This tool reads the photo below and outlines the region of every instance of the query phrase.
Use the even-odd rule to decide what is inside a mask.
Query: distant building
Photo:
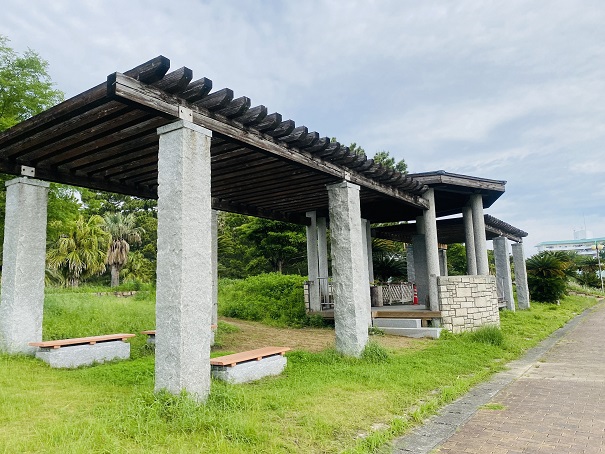
[[[549,251],[574,251],[581,255],[589,255],[596,258],[597,254],[595,246],[597,244],[605,244],[605,237],[591,238],[592,234],[590,231],[584,230],[574,230],[574,239],[572,240],[550,241],[542,242],[536,245],[538,252]]]

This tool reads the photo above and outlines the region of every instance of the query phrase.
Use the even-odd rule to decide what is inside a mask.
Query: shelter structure
[[[206,78],[194,80],[192,71],[185,67],[169,72],[169,60],[162,55],[128,71],[109,75],[105,82],[7,130],[0,135],[0,171],[18,176],[8,183],[0,309],[0,350],[31,353],[28,342],[41,341],[45,252],[46,206],[49,181],[158,200],[158,230],[155,387],[177,393],[184,389],[202,401],[209,394],[211,325],[216,289],[216,235],[213,231],[213,210],[222,210],[308,225],[310,233],[330,222],[337,347],[344,354],[359,355],[367,342],[370,306],[367,257],[368,223],[410,220],[424,215],[432,226],[435,215],[431,191],[423,182],[384,167],[342,145],[270,112],[262,105],[252,107],[250,99],[226,88],[212,92],[212,82]],[[310,242],[309,251],[321,257],[321,249]]]

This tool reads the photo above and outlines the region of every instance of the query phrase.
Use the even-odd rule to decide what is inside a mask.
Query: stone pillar
[[[434,311],[438,311],[439,307],[437,281],[436,279],[432,279],[431,276],[440,276],[438,242],[436,218],[434,194],[434,189],[430,188],[422,195],[429,203],[429,209],[424,211],[424,227],[426,250],[427,269],[429,281],[429,299],[430,309]]]
[[[419,215],[416,219],[416,230],[417,234],[412,236],[412,244],[415,282],[417,287],[418,298],[419,304],[429,306],[429,278],[427,265],[426,250],[427,251],[424,230],[424,217]]]
[[[439,249],[439,260],[440,276],[444,276],[447,277],[448,275],[447,258],[447,249]]]
[[[2,287],[0,305],[0,350],[9,353],[17,353],[34,354],[36,349],[28,345],[29,342],[38,342],[42,340],[42,329],[46,248],[47,205],[49,183],[25,177],[20,177],[7,182],[2,278],[1,283]]]
[[[337,350],[345,355],[360,356],[368,341],[368,327],[371,321],[371,308],[369,284],[362,250],[365,246],[362,241],[362,226],[360,212],[359,186],[348,182],[345,181],[328,186],[333,283],[334,293],[334,313]]]
[[[411,283],[415,283],[416,279],[415,274],[414,249],[413,244],[408,244],[406,247],[406,256],[407,276],[407,280]]]
[[[374,277],[373,262],[372,241],[371,228],[371,224],[369,220],[366,220],[366,231],[367,251],[368,269],[369,283],[373,283],[375,279]]]
[[[306,212],[306,217],[310,218],[311,224],[306,227],[307,249],[308,277],[309,307],[311,311],[321,311],[320,289],[318,280],[319,272],[318,245],[317,219],[315,211]]]
[[[213,304],[212,217],[211,202],[211,174],[210,161],[211,131],[184,120],[179,120],[171,124],[158,128],[159,142],[158,167],[158,232],[156,311],[156,342],[155,391],[164,389],[174,394],[185,390],[196,400],[205,400],[210,390],[210,347]]]
[[[212,325],[218,325],[218,212],[215,210],[211,210],[211,229],[212,251],[212,316],[211,321]],[[214,331],[211,334],[211,345],[214,345]]]
[[[506,308],[511,311],[515,311],[515,305],[513,295],[512,283],[510,266],[509,255],[507,245],[507,239],[504,237],[498,237],[493,239],[494,253],[496,272],[496,281],[498,294],[503,296],[506,302]]]
[[[528,309],[530,306],[530,298],[527,279],[526,266],[523,247],[523,243],[512,243],[512,250],[515,272],[515,279],[517,294],[517,300],[519,309]]]
[[[486,240],[485,227],[483,208],[483,203],[481,194],[473,194],[470,198],[472,212],[474,241],[474,245],[476,254],[477,272],[478,275],[489,275],[489,265],[488,261]]]
[[[463,219],[465,235],[465,245],[467,265],[467,275],[477,275],[477,261],[475,247],[475,240],[473,226],[472,210],[470,206],[463,207]]]
[[[319,273],[318,275],[320,287],[320,300],[328,304],[329,300],[329,274],[328,259],[327,236],[327,223],[325,217],[318,217],[316,221],[317,223],[317,229],[318,247]]]

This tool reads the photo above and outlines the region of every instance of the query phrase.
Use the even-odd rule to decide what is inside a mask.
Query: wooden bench
[[[140,332],[143,334],[147,335],[147,343],[151,345],[154,345],[156,340],[156,330],[145,330]],[[210,326],[212,331],[211,340],[211,344],[214,344],[214,331],[216,331],[218,325],[214,324]]]
[[[291,349],[287,347],[265,347],[259,349],[217,357],[210,360],[212,377],[231,383],[243,383],[256,380],[268,376],[281,374],[287,363],[287,360],[284,354]]]
[[[130,344],[125,341],[135,336],[134,334],[120,333],[116,334],[37,342],[29,342],[30,346],[38,347],[36,357],[48,363],[51,367],[58,368],[73,368],[85,365],[90,365],[96,362],[99,363],[116,359],[128,359],[130,356]]]

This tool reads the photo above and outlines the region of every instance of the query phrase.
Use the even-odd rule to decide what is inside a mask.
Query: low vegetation
[[[288,354],[288,365],[284,375],[245,385],[229,385],[213,380],[211,396],[205,405],[196,404],[186,397],[153,393],[154,358],[142,335],[132,340],[132,360],[72,370],[53,370],[33,358],[0,356],[0,452],[37,452],[54,453],[77,452],[199,452],[235,453],[248,452],[370,452],[409,428],[493,373],[596,301],[590,298],[571,296],[563,299],[560,306],[535,304],[528,311],[502,312],[502,329],[485,329],[473,334],[447,335],[438,340],[406,340],[407,348],[394,348],[387,342],[392,336],[375,336],[361,359],[343,358],[331,347],[313,353],[305,348],[304,340],[316,333],[330,333],[328,329],[283,329],[245,321],[236,326],[220,321],[217,336],[219,347],[212,354],[239,350],[233,340],[247,336],[247,327],[256,326],[256,342],[270,345],[278,333],[299,338],[301,346]],[[142,291],[133,297],[98,296],[80,290],[69,292],[50,291],[46,297],[44,338],[79,336],[122,331],[135,333],[154,327],[154,293]],[[233,283],[227,282],[221,292],[221,306],[233,288],[227,290]]]

